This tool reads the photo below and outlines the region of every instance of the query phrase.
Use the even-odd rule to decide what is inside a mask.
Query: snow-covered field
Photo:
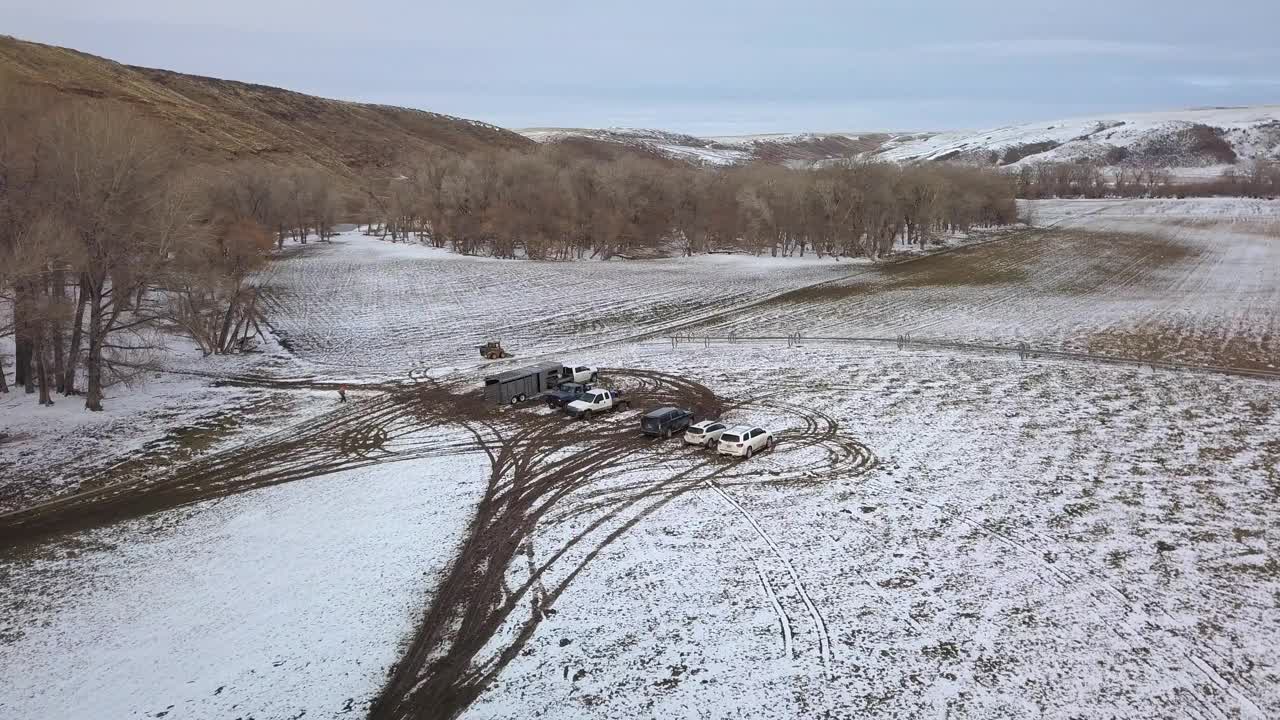
[[[482,455],[460,455],[339,473],[244,494],[87,533],[48,546],[38,557],[0,562],[0,618],[0,716],[26,719],[163,717],[174,718],[336,718],[363,706],[396,660],[411,628],[410,618],[431,588],[430,578],[449,562],[451,551],[470,518],[479,487],[470,481],[484,469]]]
[[[277,264],[272,322],[287,345],[226,372],[366,380],[425,374],[477,383],[484,371],[473,345],[498,338],[520,356],[501,368],[540,356],[685,376],[721,397],[729,420],[761,424],[780,433],[775,451],[735,464],[671,443],[647,446],[576,484],[530,528],[495,600],[515,609],[474,657],[495,678],[462,713],[462,718],[751,717],[1019,718],[1280,717],[1280,564],[1275,533],[1280,511],[1280,386],[1272,381],[1036,359],[811,343],[678,345],[660,336],[689,322],[714,329],[918,334],[995,342],[1089,340],[1114,353],[1178,327],[1176,354],[1222,347],[1275,352],[1280,240],[1269,234],[1273,203],[1041,203],[1038,220],[1055,228],[882,269],[834,260],[715,257],[635,262],[537,263],[466,258],[349,235]],[[164,431],[163,414],[188,395],[194,399],[181,424],[269,396],[279,405],[201,450],[207,467],[228,466],[277,446],[281,467],[339,453],[342,463],[317,465],[316,475],[66,535],[0,557],[0,717],[362,718],[409,644],[470,532],[493,468],[521,444],[465,451],[473,436],[437,419],[439,410],[358,391],[338,415],[332,396],[310,388],[210,388],[187,376],[153,387],[100,423],[94,456],[147,453],[138,441]],[[38,454],[91,430],[35,427],[17,444],[0,444],[7,482],[31,473],[74,485],[83,449],[56,456],[61,467],[39,467]],[[581,443],[635,421],[626,415],[596,419],[543,463],[563,461]],[[545,408],[505,409],[474,428],[554,418]],[[131,416],[150,426],[126,442],[116,437]],[[351,437],[327,437],[329,417],[347,418]],[[455,447],[432,456],[410,452],[423,443]]]
[[[786,335],[857,337],[911,337],[1009,345],[1025,342],[1034,347],[1183,362],[1274,369],[1280,366],[1280,230],[1280,202],[1237,200],[1141,201],[1049,201],[1036,204],[1036,223],[1051,228],[939,257],[868,271],[857,276],[778,297],[753,312],[702,323],[693,334]]]
[[[801,418],[782,401],[806,406],[875,450],[881,466],[870,474],[795,476],[802,451],[780,448],[659,508],[588,564],[528,646],[465,718],[690,716],[788,718],[806,716],[909,718],[1274,717],[1280,712],[1280,580],[1274,543],[1276,463],[1280,462],[1280,387],[1244,381],[1001,359],[744,345],[683,349],[654,344],[620,351],[598,361],[627,366],[676,367],[745,405],[728,418],[794,428]],[[538,530],[533,545],[553,552],[596,516],[573,514]],[[584,504],[610,486],[632,485],[636,476],[622,475],[592,488]],[[671,447],[673,471],[699,452]],[[570,559],[542,583],[550,586],[578,565]]]
[[[499,339],[509,351],[522,358],[660,330],[793,287],[840,277],[856,265],[848,260],[717,255],[642,261],[533,262],[462,256],[416,244],[395,244],[352,232],[342,235],[331,245],[313,244],[297,257],[279,263],[271,279],[274,302],[272,324],[294,350],[327,373],[349,377],[363,373],[403,375],[413,367],[473,366],[480,360],[476,345]]]

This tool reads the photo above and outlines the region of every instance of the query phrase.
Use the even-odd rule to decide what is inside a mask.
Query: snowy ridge
[[[642,147],[673,157],[701,164],[728,165],[757,160],[793,164],[813,164],[842,159],[875,159],[902,162],[950,160],[1008,167],[1043,161],[1093,161],[1105,165],[1150,165],[1174,168],[1200,168],[1213,176],[1229,165],[1263,159],[1280,160],[1280,105],[1237,108],[1215,108],[1143,113],[1119,113],[1012,125],[976,131],[787,133],[702,137],[650,129],[612,128],[608,129],[534,128],[516,131],[537,142],[555,142],[578,137]]]
[[[711,139],[658,130],[625,128],[593,129],[559,128],[530,128],[516,131],[524,136],[541,143],[557,142],[576,137],[615,143],[648,149],[670,157],[699,164],[718,165],[730,165],[752,159],[748,150],[723,146]]]
[[[894,161],[957,159],[989,160],[992,153],[999,154],[999,164],[1016,165],[1029,162],[1097,159],[1112,165],[1129,160],[1159,160],[1164,151],[1173,151],[1165,165],[1209,165],[1210,157],[1179,157],[1176,151],[1181,149],[1195,156],[1194,148],[1167,147],[1180,141],[1179,135],[1197,126],[1212,127],[1240,159],[1280,159],[1280,105],[1241,108],[1221,108],[1149,113],[1121,113],[999,127],[980,131],[949,131],[930,135],[898,136],[886,142],[875,156]]]

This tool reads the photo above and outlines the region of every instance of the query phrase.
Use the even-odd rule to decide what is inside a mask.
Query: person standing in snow
[[[339,385],[338,391],[340,402],[347,402],[346,393],[346,385]]]

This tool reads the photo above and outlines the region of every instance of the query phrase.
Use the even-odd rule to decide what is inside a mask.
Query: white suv
[[[731,455],[748,459],[754,454],[765,450],[772,449],[774,445],[774,438],[770,432],[758,427],[741,425],[725,429],[720,436],[716,449],[719,454]]]
[[[726,424],[719,421],[707,420],[693,424],[687,429],[683,439],[684,443],[708,448],[713,447],[727,428]]]

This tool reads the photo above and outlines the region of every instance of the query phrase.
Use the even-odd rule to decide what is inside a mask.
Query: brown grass
[[[461,152],[489,149],[532,147],[532,140],[500,128],[430,112],[325,99],[271,87],[129,66],[72,50],[0,37],[0,74],[7,74],[17,82],[92,101],[115,101],[127,104],[174,131],[193,161],[222,161],[253,157],[288,167],[323,167],[348,178],[367,166],[386,166],[401,154],[441,147]]]

